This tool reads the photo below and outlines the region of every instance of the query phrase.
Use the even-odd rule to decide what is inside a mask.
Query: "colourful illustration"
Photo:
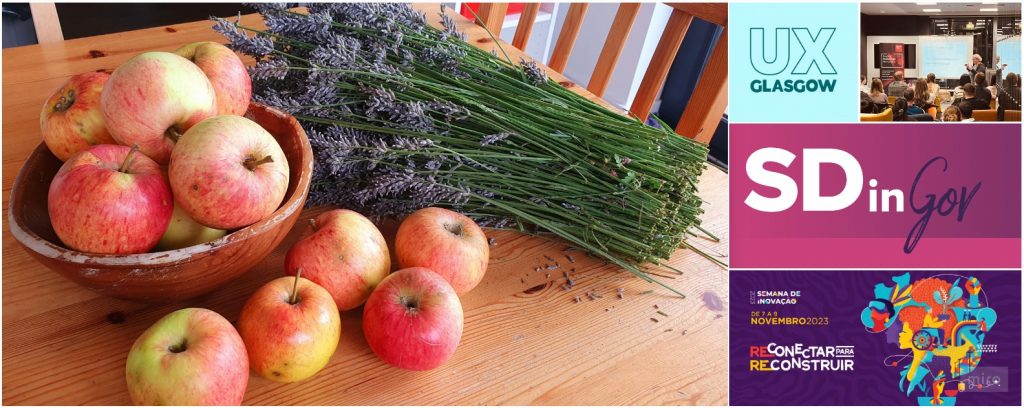
[[[884,362],[887,367],[901,368],[899,387],[907,396],[916,395],[919,405],[955,405],[957,394],[965,390],[965,383],[959,379],[973,371],[980,365],[985,336],[996,323],[996,312],[990,307],[980,281],[975,277],[966,278],[955,274],[939,274],[911,282],[909,272],[892,278],[892,284],[879,283],[874,286],[874,297],[861,312],[861,322],[870,333],[885,333],[888,342],[893,343],[906,352],[886,357]]]

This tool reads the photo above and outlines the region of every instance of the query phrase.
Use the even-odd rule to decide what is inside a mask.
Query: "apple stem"
[[[254,170],[258,166],[267,163],[273,162],[272,156],[268,155],[263,158],[258,160],[251,157],[247,158],[244,162],[245,167],[251,171]]]
[[[289,304],[293,305],[297,303],[297,286],[302,272],[302,268],[297,268],[291,295],[289,299]]]
[[[170,139],[173,141],[171,142],[177,143],[180,138],[183,134],[179,132],[176,127],[173,126],[168,128],[165,132],[165,136]]]
[[[318,231],[318,226],[317,222],[315,218],[310,218],[308,221],[314,233]]]
[[[132,158],[135,152],[139,150],[138,144],[133,144],[126,156],[124,160],[119,169],[119,172],[126,173],[130,164]]]

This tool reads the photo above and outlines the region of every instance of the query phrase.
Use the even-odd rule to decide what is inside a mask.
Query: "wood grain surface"
[[[361,308],[343,314],[342,341],[329,366],[314,378],[298,384],[277,384],[252,376],[244,403],[264,405],[293,404],[460,404],[695,404],[718,405],[727,403],[727,272],[691,251],[679,250],[670,261],[685,274],[665,281],[689,296],[683,300],[620,270],[576,252],[569,263],[564,243],[502,231],[487,231],[496,240],[488,273],[478,288],[464,296],[465,332],[455,356],[441,368],[428,372],[408,372],[389,367],[372,354],[361,334]],[[116,300],[85,290],[32,260],[9,234],[6,211],[12,182],[26,157],[40,140],[38,117],[44,99],[73,73],[113,68],[135,54],[150,50],[172,50],[190,41],[223,39],[205,21],[3,50],[3,191],[2,352],[3,404],[129,404],[124,377],[125,354],[138,335],[163,315],[182,307],[206,307],[234,321],[247,297],[259,286],[283,274],[283,257],[288,248],[307,232],[301,221],[274,252],[243,277],[223,289],[195,299],[159,306]],[[727,174],[709,167],[698,183],[705,206],[704,227],[721,237],[720,243],[694,237],[690,242],[728,261]],[[452,13],[472,44],[488,49],[496,46],[484,31],[467,20]],[[576,286],[570,291],[561,290],[562,272],[575,267]],[[598,99],[556,73],[548,74],[579,94]],[[574,297],[594,289],[604,297],[575,304]],[[419,5],[433,24],[438,24],[437,5]],[[560,262],[561,269],[534,271],[548,262],[546,255]],[[242,18],[248,25],[261,25],[257,15]],[[516,62],[522,52],[503,44]],[[311,217],[324,209],[309,209],[303,215]],[[385,236],[393,234],[394,225],[384,226]],[[624,299],[616,298],[616,288],[624,288]]]

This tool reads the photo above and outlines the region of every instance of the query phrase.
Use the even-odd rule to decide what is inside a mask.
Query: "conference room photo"
[[[1021,2],[984,2],[968,3],[921,2],[911,3],[861,3],[860,122],[1020,122],[1021,96]]]

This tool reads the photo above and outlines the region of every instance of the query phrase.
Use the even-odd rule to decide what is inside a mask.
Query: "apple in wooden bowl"
[[[269,216],[255,223],[232,231],[220,239],[205,243],[174,250],[125,255],[107,255],[75,251],[65,247],[55,233],[47,209],[48,187],[63,163],[41,143],[25,162],[14,183],[9,203],[8,222],[10,232],[29,254],[46,266],[83,286],[102,294],[123,299],[156,303],[180,301],[207,293],[242,275],[272,252],[289,232],[301,214],[309,190],[313,167],[313,155],[307,136],[295,118],[272,108],[253,103],[246,115],[273,135],[283,151],[288,163],[289,175],[288,186],[281,205]]]

